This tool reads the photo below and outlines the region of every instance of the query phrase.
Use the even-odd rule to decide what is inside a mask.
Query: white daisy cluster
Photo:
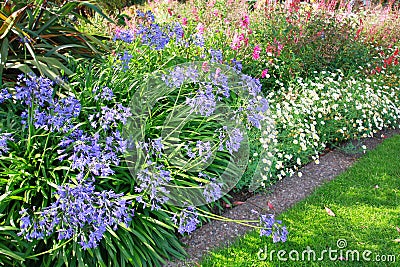
[[[400,127],[400,87],[384,85],[384,74],[376,75],[369,78],[345,78],[341,70],[335,72],[321,72],[312,80],[305,80],[298,78],[286,87],[278,79],[276,83],[280,86],[279,90],[270,93],[267,97],[270,107],[271,115],[275,122],[275,128],[277,132],[276,139],[268,142],[276,143],[275,150],[275,157],[272,163],[271,172],[263,178],[267,179],[276,178],[280,179],[287,175],[292,176],[303,165],[311,160],[319,163],[319,153],[325,149],[327,145],[353,138],[373,136],[379,129]],[[272,158],[266,157],[262,161],[269,162]]]

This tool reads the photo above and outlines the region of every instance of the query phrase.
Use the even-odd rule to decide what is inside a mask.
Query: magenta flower
[[[245,14],[242,19],[240,23],[241,27],[246,28],[248,28],[250,23],[249,18],[250,17],[246,14]]]
[[[265,69],[262,71],[261,78],[265,78],[266,77],[268,73],[268,69]]]
[[[258,60],[260,57],[260,55],[261,49],[259,45],[256,45],[254,48],[253,52],[252,57],[254,60]]]
[[[204,33],[205,29],[204,25],[201,23],[199,23],[196,28],[197,32],[197,33],[202,34]]]
[[[217,9],[216,8],[213,12],[214,16],[218,17],[219,15],[219,10]]]
[[[183,19],[182,17],[182,25],[186,26],[188,22],[188,20],[185,16]]]

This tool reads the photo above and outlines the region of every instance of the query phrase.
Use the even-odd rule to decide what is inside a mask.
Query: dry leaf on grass
[[[274,207],[271,202],[268,201],[267,203],[268,207],[272,210],[274,210]]]
[[[332,216],[336,216],[334,212],[330,209],[327,207],[325,207],[325,209],[328,215]]]

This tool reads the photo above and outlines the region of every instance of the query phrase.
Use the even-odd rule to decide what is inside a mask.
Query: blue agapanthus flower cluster
[[[141,37],[141,39],[142,43],[156,50],[160,50],[164,49],[166,45],[170,42],[171,37],[171,33],[168,27],[163,27],[158,24],[154,23],[153,23],[148,26],[144,25],[140,26],[137,32],[137,35]]]
[[[236,59],[237,58],[233,58],[231,61],[231,63],[233,66],[233,68],[240,72],[241,71],[242,71],[243,66],[241,61]]]
[[[53,87],[54,83],[53,81],[47,78],[40,76],[39,77],[34,74],[32,74],[25,76],[24,74],[20,74],[17,79],[17,85],[15,88],[16,93],[15,96],[17,100],[21,100],[22,104],[26,105],[29,107],[36,106],[43,107],[50,106],[54,103],[54,99],[53,95],[54,91]]]
[[[208,180],[209,182],[204,186],[203,195],[205,198],[207,203],[210,203],[215,201],[221,198],[222,196],[222,191],[223,183],[217,182],[215,177],[210,177],[206,174],[200,172],[198,176],[201,178]]]
[[[0,104],[1,104],[5,101],[11,98],[12,97],[8,90],[4,88],[0,90]]]
[[[55,100],[53,105],[50,106],[45,109],[39,107],[33,111],[33,123],[36,128],[42,128],[46,130],[54,130],[66,132],[72,128],[72,120],[80,115],[81,107],[80,101],[73,97],[68,97],[57,100]]]
[[[163,152],[164,146],[162,142],[162,137],[154,139],[149,139],[148,142],[144,142],[140,141],[139,142],[136,146],[137,149],[139,149],[143,150],[146,154],[148,156],[155,156],[159,158],[163,155]]]
[[[234,152],[238,152],[240,148],[241,144],[243,140],[244,139],[243,134],[239,128],[228,128],[227,126],[223,126],[219,131],[220,132],[219,137],[220,142],[219,145],[219,150],[224,150],[224,148],[229,151],[230,155]]]
[[[260,215],[260,224],[261,225],[260,236],[271,236],[272,234],[273,242],[275,243],[280,241],[284,243],[287,239],[288,232],[286,226],[282,226],[282,221],[278,220],[275,220],[275,218],[274,214],[268,214],[264,215]]]
[[[177,88],[183,85],[184,82],[194,82],[194,83],[198,82],[199,77],[199,73],[197,69],[193,67],[189,66],[190,67],[182,67],[178,66],[173,69],[166,75],[162,75],[161,79],[168,87],[173,88]]]
[[[122,70],[125,71],[129,69],[129,63],[131,60],[133,56],[126,50],[125,50],[123,54],[118,56],[118,59],[121,63]]]
[[[113,38],[113,42],[114,41],[120,40],[123,41],[127,43],[131,43],[134,41],[135,37],[135,33],[133,30],[129,29],[124,29],[118,28],[115,32],[115,34]]]
[[[262,86],[260,80],[256,78],[254,78],[248,75],[244,74],[242,74],[241,77],[241,83],[240,85],[248,91],[251,96],[256,97],[261,93]]]
[[[128,118],[132,116],[131,111],[130,113],[130,108],[126,107],[119,103],[115,107],[111,108],[107,106],[102,106],[101,111],[94,114],[89,115],[88,119],[91,123],[91,126],[96,129],[100,127],[104,130],[108,130],[112,128],[116,128],[120,123],[124,124],[127,122]]]
[[[210,78],[212,84],[216,86],[216,93],[218,96],[217,100],[221,101],[222,99],[221,95],[225,97],[225,98],[229,98],[230,96],[230,91],[228,83],[228,79],[227,75],[223,74],[221,69],[219,68],[218,68],[215,70],[216,71],[209,74],[209,80]]]
[[[117,166],[121,162],[118,155],[125,153],[127,146],[127,141],[123,139],[119,131],[115,131],[105,138],[105,141],[100,139],[100,135],[97,133],[93,135],[88,134],[81,130],[77,130],[64,138],[60,144],[61,150],[57,151],[60,155],[59,159],[62,160],[69,155],[67,159],[72,162],[71,169],[81,172],[90,171],[93,175],[108,176],[114,174],[114,170],[110,167],[113,165]]]
[[[200,221],[198,218],[198,214],[195,207],[189,206],[184,211],[183,209],[179,215],[175,214],[172,218],[173,223],[178,226],[178,232],[183,235],[185,233],[191,234],[196,228]],[[178,218],[179,216],[179,224],[178,221],[177,216]]]
[[[151,210],[158,209],[160,208],[160,205],[166,203],[169,199],[167,195],[169,192],[166,188],[171,179],[171,173],[165,169],[165,167],[150,160],[146,162],[146,167],[139,171],[136,178],[137,184],[135,191],[144,195],[148,197],[148,200],[151,205]],[[147,204],[143,198],[143,196],[140,196],[136,199],[140,204],[141,202],[145,209]]]
[[[27,123],[28,118],[35,128],[42,128],[46,130],[68,132],[73,126],[73,119],[79,116],[81,109],[81,105],[79,100],[72,96],[70,96],[58,99],[54,97],[53,83],[50,79],[42,77],[38,77],[33,74],[26,76],[21,74],[18,78],[17,86],[15,88],[16,92],[15,99],[22,101],[20,102],[28,107],[21,115],[23,124]],[[33,114],[29,117],[30,112]]]
[[[212,155],[212,149],[210,141],[206,141],[206,142],[199,140],[194,143],[195,142],[190,142],[183,147],[186,149],[186,155],[191,159],[200,158],[202,162],[206,162]]]
[[[265,120],[266,118],[265,113],[269,108],[268,100],[262,97],[258,97],[250,100],[248,105],[247,108],[247,121],[253,126],[259,129],[261,129],[261,122]]]
[[[182,40],[184,33],[183,26],[179,23],[173,23],[162,26],[154,22],[154,16],[150,10],[145,13],[141,11],[137,11],[138,16],[144,21],[138,28],[136,35],[141,37],[142,43],[156,50],[160,50],[164,49],[169,42],[175,38],[175,42],[178,43]]]
[[[11,133],[0,133],[0,156],[2,156],[10,151],[9,150],[7,143],[9,141],[13,141],[13,138]]]
[[[184,42],[184,29],[181,23],[176,22],[163,25],[156,23],[154,14],[150,10],[145,12],[141,10],[136,11],[138,26],[136,29],[132,29],[116,28],[113,40],[115,41],[120,40],[128,43],[132,43],[136,37],[140,38],[142,44],[146,45],[156,50],[161,50],[165,48],[167,44],[173,41],[178,44],[184,44],[189,47],[189,42],[199,47],[204,47],[205,41],[203,34],[199,33],[196,33],[190,36],[189,41]]]
[[[99,87],[95,87],[92,91],[93,94],[96,101],[101,100],[111,101],[114,96],[113,90],[106,86],[105,86],[100,89]]]
[[[199,89],[196,95],[192,98],[186,98],[186,104],[191,107],[192,112],[199,113],[203,116],[211,116],[214,112],[216,108],[216,97],[213,91],[213,87],[210,83],[205,86],[205,91],[201,89]]]
[[[26,210],[21,211],[20,230],[19,235],[23,235],[27,240],[42,239],[47,236],[57,233],[58,240],[74,238],[81,245],[83,249],[95,248],[103,237],[107,227],[111,227],[116,231],[118,224],[123,223],[128,226],[133,215],[133,209],[130,208],[131,202],[123,199],[123,194],[116,194],[113,190],[97,192],[92,180],[84,180],[84,182],[76,185],[68,184],[58,187],[57,192],[57,200],[41,211],[33,219]]]
[[[191,35],[191,39],[194,45],[199,47],[203,48],[205,44],[205,39],[203,35],[203,34],[198,33]]]
[[[60,161],[66,159],[71,161],[71,168],[80,172],[84,172],[88,171],[94,175],[108,176],[114,174],[114,172],[111,167],[119,165],[120,161],[119,155],[125,153],[127,149],[127,141],[123,138],[118,128],[120,124],[125,124],[131,115],[130,110],[119,103],[111,108],[105,105],[100,107],[101,111],[88,116],[89,123],[96,131],[93,135],[78,128],[71,132],[63,138],[59,145],[61,149],[58,152]],[[106,86],[101,89],[97,88],[93,89],[94,99],[103,101],[112,99],[114,95],[111,89]],[[103,137],[99,134],[102,130],[107,135]]]
[[[149,203],[151,210],[156,210],[160,209],[162,204],[166,203],[169,199],[168,194],[171,193],[167,190],[167,186],[171,180],[171,172],[166,169],[162,164],[157,163],[155,159],[163,157],[164,144],[162,142],[162,138],[148,139],[148,142],[140,141],[135,147],[144,154],[146,161],[136,175],[136,182],[135,191],[142,194],[136,198],[136,202],[142,203],[145,209]]]
[[[149,10],[145,12],[142,12],[144,11],[138,9],[136,12],[137,17],[145,20],[149,22],[154,22],[155,20],[154,14]]]
[[[221,63],[223,59],[223,55],[221,50],[210,49],[209,51],[211,58],[211,62],[216,62]]]

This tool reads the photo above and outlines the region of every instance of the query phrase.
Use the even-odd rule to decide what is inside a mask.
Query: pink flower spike
[[[241,27],[246,28],[248,28],[250,23],[249,18],[250,17],[246,14],[245,14],[242,19],[240,25],[241,23]]]
[[[214,16],[218,17],[219,15],[219,10],[217,9],[216,8],[213,12]]]
[[[185,16],[183,19],[182,17],[182,25],[186,26],[188,22],[188,20]]]
[[[196,29],[199,34],[203,34],[205,30],[204,25],[201,23],[199,23],[196,28]]]
[[[216,0],[210,0],[207,4],[208,7],[214,7],[214,6],[216,2]]]
[[[234,37],[230,46],[232,50],[238,50],[240,48],[241,44],[240,44],[242,39],[240,37],[242,36],[238,36],[237,32],[234,36]]]
[[[265,78],[266,77],[268,73],[268,69],[265,69],[262,71],[261,78]]]
[[[254,48],[253,52],[252,57],[254,60],[258,60],[260,57],[260,55],[261,49],[259,45],[256,45]]]

